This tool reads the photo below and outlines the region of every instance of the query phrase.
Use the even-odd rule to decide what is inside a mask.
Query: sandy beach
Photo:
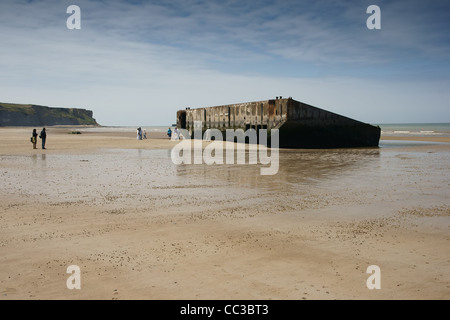
[[[164,133],[149,133],[149,140],[137,141],[134,132],[90,131],[80,127],[49,127],[46,149],[33,150],[30,140],[32,128],[0,128],[0,300],[21,299],[153,299],[269,299],[278,300],[331,299],[450,299],[450,219],[449,174],[450,137],[382,137],[380,148],[323,150],[281,150],[279,173],[273,176],[260,176],[259,165],[176,165],[171,162],[170,151],[178,142],[167,139]],[[69,276],[66,269],[72,265],[79,266],[81,271],[81,289],[68,290],[66,283]],[[366,282],[370,275],[366,269],[374,264],[380,268],[381,289],[368,289]]]

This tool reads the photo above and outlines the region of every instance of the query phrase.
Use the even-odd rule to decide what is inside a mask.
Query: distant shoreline
[[[450,137],[434,136],[427,137],[421,136],[381,136],[380,140],[387,140],[391,141],[395,140],[408,141],[414,141],[429,142],[450,143]]]

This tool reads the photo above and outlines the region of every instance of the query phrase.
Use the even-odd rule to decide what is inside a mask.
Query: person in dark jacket
[[[37,146],[37,137],[38,135],[36,129],[33,129],[31,140],[31,141],[33,145],[33,149],[37,149],[36,144]]]
[[[45,146],[47,133],[46,135],[46,130],[44,127],[41,132],[39,137],[41,138],[42,142],[42,149],[46,149]]]

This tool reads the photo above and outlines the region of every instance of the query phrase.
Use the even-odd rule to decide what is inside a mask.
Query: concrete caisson
[[[226,129],[241,130],[255,129],[258,133],[260,129],[267,129],[270,145],[270,133],[272,129],[279,129],[279,148],[336,148],[359,147],[378,147],[381,129],[377,127],[334,113],[288,98],[278,98],[261,101],[242,103],[211,107],[181,110],[177,111],[177,128],[187,130],[192,134],[196,128],[204,133],[208,129],[217,129],[222,132],[225,138]]]

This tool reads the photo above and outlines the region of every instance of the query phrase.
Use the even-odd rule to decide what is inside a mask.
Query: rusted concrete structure
[[[208,129],[219,129],[224,135],[227,129],[241,130],[255,129],[258,133],[260,129],[267,129],[270,142],[270,130],[279,129],[279,148],[335,148],[358,147],[378,147],[381,129],[377,127],[355,120],[288,98],[276,98],[276,99],[202,108],[181,110],[177,112],[177,128],[186,129],[192,134],[195,128],[201,128],[203,133]]]

